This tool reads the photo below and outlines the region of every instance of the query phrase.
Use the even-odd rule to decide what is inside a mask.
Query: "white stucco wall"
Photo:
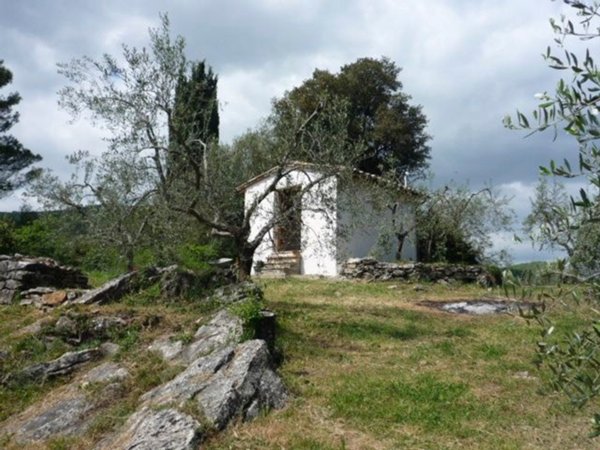
[[[302,259],[301,274],[333,276],[337,273],[336,264],[336,249],[335,244],[336,216],[334,211],[322,201],[326,199],[328,204],[335,202],[336,190],[336,180],[332,178],[320,183],[303,195],[302,202],[301,255]],[[250,239],[253,239],[270,219],[275,212],[275,196],[273,192],[263,200],[253,215],[251,221]],[[297,186],[304,187],[321,175],[314,172],[302,170],[295,170],[278,182],[277,188],[282,189]],[[256,197],[266,189],[274,179],[270,176],[263,179],[248,187],[245,192],[245,208],[248,209]],[[254,262],[261,261],[266,262],[269,255],[274,252],[274,235],[272,229],[265,237],[255,253]],[[253,266],[251,273],[255,274]]]
[[[416,260],[416,232],[414,226],[414,207],[409,203],[401,203],[394,216],[390,209],[373,208],[368,189],[371,183],[357,182],[341,189],[336,178],[329,178],[314,187],[303,195],[301,219],[301,274],[312,275],[334,276],[340,273],[341,264],[349,258],[370,256],[382,261],[394,261],[398,241],[391,233],[393,219],[411,232],[403,245],[402,260]],[[252,217],[250,239],[254,238],[260,229],[271,219],[275,210],[275,196],[273,192],[263,200]],[[315,172],[296,169],[278,183],[277,188],[282,189],[297,186],[304,187],[320,175]],[[265,237],[255,253],[254,262],[261,261],[266,262],[269,255],[273,254],[275,249],[273,229]],[[247,210],[255,198],[263,192],[273,180],[271,176],[258,181],[245,190],[245,207]]]

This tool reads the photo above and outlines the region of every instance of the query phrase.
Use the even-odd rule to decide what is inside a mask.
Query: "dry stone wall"
[[[484,267],[475,265],[441,264],[407,263],[397,263],[381,262],[371,258],[355,258],[349,260],[343,265],[342,274],[346,278],[382,281],[394,280],[417,281],[456,281],[470,283],[476,282],[487,286],[494,283],[493,277],[488,273]]]
[[[11,304],[19,293],[40,287],[60,289],[73,288],[88,288],[88,279],[82,272],[74,268],[61,265],[53,259],[47,258],[36,258],[18,255],[11,256],[5,255],[0,255],[0,304]]]

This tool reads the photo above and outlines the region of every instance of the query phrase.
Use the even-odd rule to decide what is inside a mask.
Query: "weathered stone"
[[[196,398],[203,411],[206,418],[218,429],[222,429],[234,418],[240,416],[245,417],[247,408],[251,406],[255,409],[281,408],[287,400],[287,393],[280,379],[271,369],[269,353],[265,342],[261,340],[251,340],[238,345],[234,352],[234,356],[230,362],[215,374],[206,387],[199,392]],[[254,401],[258,401],[258,405],[253,405]]]
[[[86,385],[92,383],[110,383],[122,381],[126,379],[130,376],[129,372],[123,367],[118,364],[111,362],[106,362],[95,367],[88,371],[82,378],[80,382],[81,385]]]
[[[12,290],[6,289],[2,289],[0,292],[0,304],[12,304],[15,298],[16,298],[17,292]]]
[[[199,288],[200,282],[199,278],[194,272],[180,268],[176,266],[171,266],[170,270],[164,271],[161,277],[160,282],[161,297],[164,299],[176,299],[190,294],[194,288]]]
[[[61,316],[54,325],[54,332],[61,335],[76,335],[78,332],[78,327],[76,322],[71,318],[67,316]]]
[[[185,370],[171,381],[148,392],[141,399],[143,403],[154,407],[166,405],[181,407],[188,401],[195,399],[205,416],[215,428],[222,429],[235,417],[241,417],[248,420],[255,417],[259,410],[284,407],[288,394],[281,380],[271,368],[269,351],[263,340],[251,340],[234,347],[228,347],[214,352],[195,361]]]
[[[229,285],[218,288],[214,291],[210,298],[212,300],[224,304],[228,304],[241,301],[242,300],[250,298],[255,298],[260,299],[263,295],[262,290],[255,284],[251,282],[243,282],[241,283]]]
[[[117,300],[128,294],[137,288],[138,274],[137,272],[129,272],[119,277],[109,281],[100,287],[92,290],[84,294],[71,302],[75,304],[99,304]]]
[[[181,353],[181,357],[185,362],[190,362],[217,349],[222,348],[232,343],[238,342],[242,334],[243,328],[241,319],[226,310],[222,310],[208,323],[200,327],[197,331],[194,337],[194,341],[187,346]]]
[[[129,321],[121,317],[117,316],[98,316],[90,319],[86,333],[94,337],[106,337],[111,330],[115,330],[125,328],[129,323]]]
[[[50,394],[50,397],[37,404],[32,405],[19,415],[11,417],[0,429],[0,433],[11,434],[13,442],[26,443],[39,441],[61,436],[82,435],[93,421],[95,411],[101,404],[122,394],[121,382],[130,375],[123,367],[113,363],[105,363],[94,368],[80,378],[78,382],[64,387]],[[108,383],[99,391],[97,395],[91,396],[82,389],[91,383]]]
[[[19,292],[24,304],[36,304],[40,297],[57,289],[76,288],[86,288],[88,284],[87,278],[77,269],[60,265],[55,261],[49,258],[36,258],[14,255],[0,260],[0,303],[12,303]],[[56,298],[51,298],[52,305],[59,302]],[[44,287],[45,291],[39,288]]]
[[[84,431],[83,426],[85,416],[92,410],[93,406],[84,393],[60,399],[42,407],[39,411],[34,412],[26,411],[24,418],[14,424],[10,424],[4,431],[12,434],[12,439],[17,442],[21,443],[38,441],[59,435],[70,435],[80,433]]]
[[[172,380],[148,392],[141,397],[141,401],[157,406],[168,404],[172,404],[181,406],[187,401],[195,397],[197,393],[206,387],[210,382],[211,376],[231,360],[234,354],[234,347],[228,347],[199,358],[192,363],[182,372]]]
[[[149,408],[143,408],[131,416],[125,425],[125,430],[117,439],[101,445],[99,449],[111,450],[115,449],[132,450],[197,450],[202,439],[201,424],[190,416],[173,409],[153,410]]]
[[[82,365],[100,356],[101,352],[99,348],[95,348],[73,352],[69,352],[54,360],[47,362],[32,365],[24,369],[13,377],[19,379],[39,380],[59,376],[66,375],[75,371]]]
[[[158,353],[164,360],[169,361],[174,359],[180,355],[184,348],[182,340],[176,340],[174,341],[168,336],[156,339],[148,348],[148,350]]]
[[[56,306],[61,304],[65,302],[68,298],[67,292],[63,290],[59,290],[52,293],[42,295],[41,300],[42,305],[47,306]]]
[[[22,336],[28,334],[34,335],[40,333],[44,327],[51,325],[53,323],[53,319],[49,317],[44,318],[40,319],[35,322],[20,329],[15,332],[13,336]]]
[[[108,356],[113,356],[117,354],[120,350],[120,346],[117,344],[110,342],[103,342],[99,347],[103,355]]]
[[[469,283],[475,282],[482,277],[489,277],[487,271],[481,266],[474,266],[455,264],[434,264],[412,263],[397,263],[379,262],[371,258],[354,258],[347,261],[343,266],[342,271],[342,275],[347,278],[354,278],[377,281],[401,280],[408,280],[439,281],[444,282],[453,281],[457,281]]]

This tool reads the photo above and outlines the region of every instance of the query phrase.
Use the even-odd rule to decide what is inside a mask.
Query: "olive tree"
[[[161,28],[150,30],[149,49],[124,46],[120,59],[106,54],[100,60],[84,57],[59,66],[69,84],[59,92],[61,105],[76,118],[83,115],[106,130],[106,156],[94,162],[102,172],[112,172],[107,162],[140,171],[135,178],[135,198],[141,202],[124,201],[123,206],[148,211],[140,205],[163,205],[173,214],[187,215],[216,235],[228,237],[234,244],[240,279],[249,275],[254,253],[264,236],[281,221],[286,219],[299,204],[292,204],[277,216],[270,219],[251,237],[251,219],[291,170],[290,163],[300,155],[304,155],[321,168],[321,175],[304,187],[302,194],[312,189],[325,197],[326,191],[317,188],[327,180],[346,172],[344,168],[353,166],[363,150],[360,143],[348,144],[347,103],[339,99],[323,96],[312,111],[307,112],[293,106],[271,114],[257,131],[229,146],[205,138],[206,134],[197,126],[199,110],[194,106],[195,120],[188,120],[178,107],[177,99],[182,78],[190,78],[192,66],[185,57],[185,43],[182,37],[170,38],[168,17],[162,16]],[[265,169],[273,169],[272,183],[245,208],[237,186]],[[86,186],[96,196],[90,203],[103,207],[98,189]],[[213,105],[206,107],[207,118],[214,113]],[[75,184],[61,186],[75,194]],[[123,201],[126,197],[117,193],[116,198]],[[146,222],[140,217],[140,227]]]
[[[550,68],[566,73],[552,92],[542,92],[536,95],[540,99],[537,107],[529,116],[518,111],[514,118],[505,117],[505,125],[514,129],[527,130],[531,133],[552,130],[556,137],[561,131],[573,137],[576,143],[574,151],[566,156],[563,162],[552,161],[541,169],[541,174],[570,180],[577,179],[586,184],[577,197],[570,200],[572,207],[571,212],[560,205],[561,198],[549,203],[560,212],[559,221],[553,221],[557,228],[552,230],[550,238],[556,242],[568,240],[568,245],[577,244],[575,237],[579,233],[585,234],[588,226],[596,224],[600,218],[598,191],[600,187],[600,149],[598,145],[600,134],[599,104],[600,100],[600,70],[594,58],[597,40],[600,36],[600,1],[564,0],[573,13],[550,21],[555,34],[555,47],[549,46],[543,55]],[[558,329],[543,315],[535,316],[544,327],[543,339],[539,344],[539,354],[542,361],[551,368],[553,387],[564,390],[575,404],[582,405],[596,397],[600,391],[600,321],[595,307],[600,299],[600,287],[593,277],[580,277],[581,281],[592,281],[584,290],[571,292],[576,299],[581,299],[581,292],[590,305],[587,325],[574,332],[556,337]],[[600,435],[600,415],[596,413],[594,435]],[[587,42],[586,47],[577,41]]]

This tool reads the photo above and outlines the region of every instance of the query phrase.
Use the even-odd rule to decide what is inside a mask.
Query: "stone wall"
[[[380,262],[371,258],[353,258],[344,263],[341,275],[347,278],[383,281],[393,280],[418,281],[456,281],[469,283],[476,282],[487,286],[493,284],[493,278],[484,267],[475,265],[441,264],[407,263],[396,263]]]
[[[88,279],[82,272],[74,268],[61,265],[53,259],[47,258],[37,258],[18,255],[11,256],[5,255],[0,255],[0,304],[11,304],[19,292],[42,287],[62,289],[69,288],[88,288]]]

